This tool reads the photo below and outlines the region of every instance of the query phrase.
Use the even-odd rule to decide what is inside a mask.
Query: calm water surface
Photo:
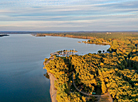
[[[50,102],[50,96],[49,91],[50,87],[50,83],[49,80],[43,75],[47,72],[43,68],[43,64],[44,58],[49,57],[51,52],[55,52],[55,51],[67,49],[68,50],[76,49],[78,52],[78,54],[95,53],[99,50],[104,50],[106,51],[110,46],[108,45],[104,46],[100,45],[90,44],[76,43],[79,41],[84,41],[84,39],[65,38],[59,37],[49,37],[51,36],[43,37],[36,37],[32,36],[29,34],[11,34],[10,36],[6,37],[1,37],[0,40],[0,102]]]

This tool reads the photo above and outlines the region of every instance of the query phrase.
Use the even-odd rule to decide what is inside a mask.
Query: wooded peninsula
[[[106,51],[102,51],[100,50],[96,53],[91,53],[84,55],[77,55],[73,53],[76,53],[72,50],[68,51],[67,50],[61,51],[59,51],[54,54],[52,54],[50,58],[45,58],[44,65],[44,69],[46,69],[48,73],[51,73],[56,79],[54,83],[55,88],[56,92],[56,101],[59,102],[113,102],[111,101],[118,102],[138,102],[138,48],[138,32],[83,32],[78,33],[80,32],[74,33],[76,32],[72,33],[53,33],[41,34],[37,34],[37,36],[57,36],[75,38],[88,39],[88,41],[83,41],[83,43],[91,44],[106,45],[110,45],[110,48]]]

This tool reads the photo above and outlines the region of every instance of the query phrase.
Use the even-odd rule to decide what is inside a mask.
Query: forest
[[[52,55],[53,59],[53,60],[46,58],[44,62],[45,63],[44,69],[53,74],[57,79],[54,84],[57,90],[57,96],[56,98],[58,102],[97,102],[98,100],[101,102],[109,102],[105,100],[110,98],[106,96],[106,94],[110,94],[110,95],[114,101],[115,102],[138,102],[138,48],[138,32],[106,32],[102,33],[100,32],[96,33],[92,33],[88,32],[89,33],[83,33],[75,34],[77,33],[61,34],[44,34],[47,36],[64,36],[68,37],[81,38],[88,39],[88,41],[82,43],[90,44],[109,45],[110,45],[110,48],[106,51],[100,51],[100,50],[96,53],[91,53],[84,55],[78,55],[60,56]],[[104,100],[97,98],[102,95],[105,99]],[[49,61],[49,63],[46,62]]]

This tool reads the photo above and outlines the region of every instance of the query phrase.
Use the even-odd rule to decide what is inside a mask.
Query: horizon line
[[[39,33],[43,32],[41,33],[50,32],[63,32],[61,33],[66,32],[138,32],[138,30],[130,30],[122,31],[124,30],[120,31],[122,30],[115,31],[113,30],[109,31],[111,30],[107,31],[109,30],[105,31],[29,31],[25,30],[27,31],[0,31],[0,33],[5,32],[3,33],[9,32],[7,33],[12,32],[32,32],[36,33],[39,32],[37,33],[41,32]]]

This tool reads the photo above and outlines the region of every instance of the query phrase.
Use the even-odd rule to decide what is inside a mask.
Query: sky
[[[0,31],[138,31],[138,0],[0,0]]]

